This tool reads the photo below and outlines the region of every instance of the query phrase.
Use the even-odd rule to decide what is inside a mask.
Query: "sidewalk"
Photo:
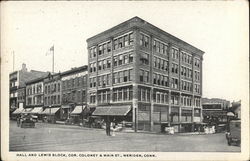
[[[38,122],[37,124],[36,122],[36,127],[37,127],[41,126],[40,127],[57,128],[66,128],[70,129],[87,130],[92,130],[103,131],[104,129],[97,128],[93,128],[85,127],[77,125],[70,125],[60,124],[56,124],[46,123]],[[208,135],[203,132],[188,132],[184,133],[176,133],[171,135],[185,135],[183,136],[188,135]],[[159,135],[168,135],[172,136],[170,135],[172,134],[160,133],[149,131],[144,131],[138,130],[136,133],[150,134]],[[116,131],[114,132],[121,133],[135,133],[134,130],[132,129],[125,129],[127,128],[124,129],[120,131]]]

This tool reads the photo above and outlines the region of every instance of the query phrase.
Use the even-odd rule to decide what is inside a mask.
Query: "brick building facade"
[[[62,119],[66,119],[70,117],[70,113],[75,109],[78,108],[82,109],[82,105],[86,105],[87,85],[87,74],[88,68],[85,64],[85,66],[78,67],[61,73],[61,89],[62,87],[61,94],[61,99],[62,97],[61,104],[61,117]]]
[[[118,118],[122,115],[127,115],[122,119],[132,121],[135,131],[138,129],[144,130],[159,131],[163,127],[169,125],[176,125],[177,130],[182,130],[194,122],[201,122],[202,72],[202,62],[204,52],[137,17],[133,18],[114,27],[90,38],[87,40],[89,57],[88,60],[89,71],[88,92],[89,96],[88,99],[89,107],[95,109],[93,114],[102,115],[112,115]],[[113,114],[107,114],[108,112],[113,111]]]
[[[40,78],[38,77],[45,76],[43,75],[47,73],[45,72],[33,70],[28,71],[26,67],[26,64],[22,64],[22,66],[21,70],[15,71],[9,74],[9,78],[10,100],[10,112],[11,112],[17,108],[22,108],[20,109],[21,111],[23,107],[24,109],[26,105],[26,82],[30,81],[33,79]]]

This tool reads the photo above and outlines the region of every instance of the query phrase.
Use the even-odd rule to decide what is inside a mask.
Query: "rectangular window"
[[[97,49],[95,46],[93,49],[93,57],[96,57]]]
[[[164,52],[167,56],[168,54],[168,46],[166,45],[164,45],[164,48],[165,52]]]
[[[96,63],[93,63],[93,72],[96,72]]]
[[[107,45],[107,52],[110,53],[111,51],[111,42],[108,42]]]
[[[113,101],[116,102],[117,100],[118,93],[117,89],[114,89],[113,94]]]
[[[106,96],[106,92],[105,90],[102,94],[102,102],[106,102],[107,99],[106,98],[107,94]]]
[[[133,77],[133,69],[129,69],[129,81],[132,81]]]
[[[129,100],[132,100],[133,96],[133,90],[131,86],[129,89]]]
[[[103,75],[102,78],[102,86],[105,87],[106,85],[106,79],[107,75]]]
[[[107,44],[106,42],[103,46],[103,54],[106,54],[107,52]]]
[[[123,71],[121,71],[120,70],[119,75],[118,83],[122,83],[123,81]]]
[[[154,66],[156,69],[157,65],[157,57],[154,57]]]
[[[163,54],[164,54],[164,44],[160,43],[160,53]]]
[[[124,82],[127,82],[128,80],[128,70],[125,70],[124,73],[124,79],[123,77]]]
[[[146,90],[147,98],[147,102],[150,102],[150,90],[148,89]]]
[[[160,52],[160,44],[157,40],[156,43],[156,52]]]
[[[102,55],[103,50],[103,46],[102,45],[97,48],[99,48],[98,55]]]
[[[107,60],[105,60],[107,59],[103,60],[102,66],[103,70],[105,70],[107,65]]]
[[[119,65],[116,63],[118,63],[117,56],[114,56],[113,58],[113,62],[114,66],[115,66]]]
[[[149,48],[149,37],[148,36],[144,36],[144,47]]]
[[[142,101],[146,101],[146,90],[142,88],[141,90],[142,94]]]
[[[161,79],[160,81],[161,78],[159,74],[157,74],[157,84],[160,85],[161,83]]]
[[[118,94],[118,101],[122,101],[122,93],[123,93],[122,89],[119,89]]]
[[[98,70],[102,70],[102,61],[98,61]]]
[[[129,45],[132,45],[134,41],[134,38],[133,33],[130,33],[129,36]]]
[[[122,63],[127,64],[128,62],[128,55],[124,55],[123,60],[124,58],[124,62]]]
[[[110,85],[110,80],[111,74],[107,74],[107,85]]]
[[[140,34],[140,45],[143,46],[143,41],[144,35]]]
[[[110,102],[110,91],[107,91],[107,102]]]
[[[140,78],[140,82],[143,82],[144,72],[143,70],[140,70],[139,73]]]
[[[99,102],[101,102],[101,95],[102,97],[101,93],[98,93],[97,100]]]
[[[96,87],[96,77],[94,77],[93,80],[93,87]]]
[[[161,66],[161,69],[164,70],[165,65],[164,64],[165,62],[162,58],[161,60],[161,64],[160,62]]]
[[[168,61],[165,61],[164,66],[165,71],[168,71]]]
[[[114,76],[113,81],[114,84],[118,83],[118,73],[117,72],[112,75],[114,75],[113,78]]]
[[[124,101],[128,100],[128,90],[129,89],[125,88],[123,90],[123,99]]]
[[[123,59],[123,55],[119,55],[118,65],[122,65]]]
[[[125,39],[124,45],[127,46],[129,45],[129,42],[128,35],[125,35],[124,39]]]
[[[110,59],[107,59],[107,68],[110,68],[111,67],[111,63]]]
[[[153,84],[157,84],[157,77],[155,73],[153,75]]]
[[[118,40],[116,39],[114,39],[114,50],[118,49]]]
[[[133,62],[133,54],[129,54],[129,63]]]
[[[149,55],[145,53],[141,53],[140,55],[141,57],[140,58],[141,64],[143,64],[148,65],[149,63]]]
[[[123,37],[120,37],[118,40],[118,48],[122,48],[124,46],[123,43]]]
[[[164,76],[164,86],[168,87],[168,77]]]
[[[101,85],[102,80],[101,82],[101,76],[98,76],[97,78],[98,86],[102,86]]]
[[[144,71],[144,80],[145,82],[149,82],[149,72],[148,71]]]

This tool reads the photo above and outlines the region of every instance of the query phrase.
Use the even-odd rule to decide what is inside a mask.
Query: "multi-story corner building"
[[[28,71],[26,67],[26,64],[22,64],[22,69],[14,72],[10,73],[9,77],[10,85],[10,112],[11,112],[15,109],[20,107],[21,108],[25,108],[25,83],[30,80],[33,79],[41,77],[45,72],[38,71],[32,70]]]
[[[109,115],[118,119],[129,120],[133,122],[134,129],[151,130],[159,131],[165,126],[169,125],[176,126],[176,130],[184,130],[189,128],[195,122],[201,122],[202,73],[202,62],[204,52],[197,48],[168,33],[145,21],[137,17],[131,19],[101,33],[87,39],[89,57],[88,58],[89,73],[88,90],[88,102],[90,107],[95,109],[92,115],[99,115],[104,116]]]
[[[44,110],[43,114],[51,116],[53,116],[53,120],[55,121],[55,120],[60,118],[60,114],[59,110],[61,107],[61,77],[60,73],[52,74],[51,73],[45,78],[44,79],[44,106],[45,110]]]
[[[43,76],[40,77],[26,82],[26,109],[30,109],[30,110],[26,112],[30,112],[33,108],[34,111],[34,108],[39,109],[41,109],[44,105],[44,80],[48,75],[50,73],[44,73]],[[37,111],[36,109],[35,111]]]
[[[69,118],[71,112],[74,110],[82,112],[82,108],[83,104],[85,108],[86,103],[87,83],[87,76],[88,68],[85,64],[85,66],[78,67],[61,73],[61,85],[62,83],[61,92],[61,119],[65,119]]]

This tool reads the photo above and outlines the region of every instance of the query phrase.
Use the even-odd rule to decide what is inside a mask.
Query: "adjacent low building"
[[[26,104],[24,113],[38,113],[42,111],[43,110],[44,102],[44,80],[48,75],[50,73],[45,73],[40,77],[26,82]]]
[[[61,77],[60,73],[52,74],[51,73],[43,80],[44,84],[44,110],[42,113],[42,115],[47,116],[49,122],[55,122],[55,121],[60,119],[60,110],[59,110],[61,107]]]
[[[86,106],[87,102],[86,100],[87,92],[87,76],[88,68],[86,65],[84,66],[73,68],[72,69],[61,73],[61,85],[62,83],[61,90],[61,105],[60,118],[63,120],[69,119],[71,117],[78,116],[83,113],[82,112]],[[76,117],[74,121],[75,122],[79,121],[79,117]]]

